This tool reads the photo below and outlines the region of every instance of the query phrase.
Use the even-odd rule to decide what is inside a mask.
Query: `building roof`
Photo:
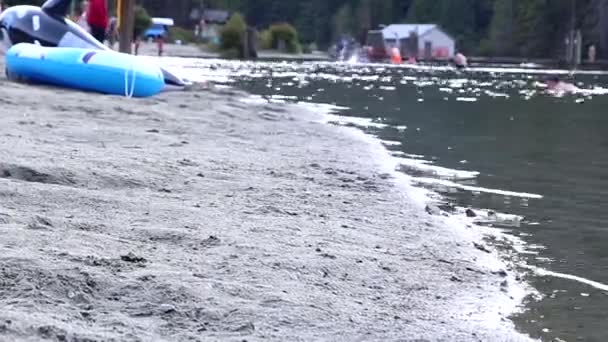
[[[412,32],[416,33],[419,38],[423,36],[434,29],[440,29],[438,25],[434,24],[393,24],[386,27],[382,30],[383,35],[385,39],[401,39],[408,38]]]
[[[217,23],[226,23],[229,19],[231,14],[227,11],[221,10],[207,9],[203,11],[202,20],[203,18],[206,22]]]
[[[167,26],[172,26],[174,25],[174,21],[172,18],[154,17],[152,19],[151,17],[152,23],[153,24]]]

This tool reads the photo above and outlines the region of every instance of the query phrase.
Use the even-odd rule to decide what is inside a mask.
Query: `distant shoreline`
[[[219,52],[206,51],[197,45],[191,44],[187,45],[169,44],[165,44],[163,56],[168,57],[196,58],[213,59],[218,59],[222,58]],[[328,61],[332,59],[325,53],[293,54],[283,53],[276,51],[263,50],[258,52],[258,60],[271,60],[275,59],[290,60]],[[144,55],[157,56],[157,48],[155,43],[142,43],[140,46],[140,54]]]
[[[543,66],[567,70],[571,69],[568,65],[555,59],[540,58],[506,57],[470,56],[468,58],[470,65],[509,65],[518,66],[522,65]],[[216,52],[206,51],[195,45],[165,44],[163,57],[199,58],[204,59],[222,59],[221,54]],[[305,54],[293,54],[281,53],[277,51],[259,51],[257,60],[261,61],[270,60],[303,61],[333,61],[328,54],[321,52]],[[608,70],[608,60],[599,60],[592,63],[585,61],[575,68],[578,70]],[[140,50],[140,55],[157,56],[157,51],[156,44],[150,43],[142,43]],[[424,63],[439,64],[449,64],[451,60],[444,60],[432,59],[430,60],[420,60]]]

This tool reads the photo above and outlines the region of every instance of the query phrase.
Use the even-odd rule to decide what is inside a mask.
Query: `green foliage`
[[[172,41],[180,41],[183,43],[195,43],[196,41],[196,37],[193,31],[191,30],[175,26],[176,27],[173,27],[169,28],[169,34],[171,38]]]
[[[227,59],[241,59],[242,57],[242,53],[240,49],[236,48],[232,48],[228,49],[220,50],[222,58]]]
[[[408,21],[410,22],[429,23],[435,20],[435,21],[441,16],[442,12],[442,3],[445,3],[447,6],[447,2],[443,1],[414,0],[408,12]]]
[[[540,57],[550,46],[549,42],[550,40],[548,28],[547,13],[547,0],[528,0],[524,3],[522,2],[518,3],[517,11],[515,37],[518,47],[518,54],[523,56]]]
[[[502,1],[495,1],[493,12],[493,19],[490,27],[489,38],[486,44],[487,54],[500,55],[505,55],[512,51],[513,51],[514,41],[514,23],[515,15],[514,0],[504,0]]]
[[[286,23],[272,24],[270,27],[259,34],[259,45],[261,49],[278,49],[282,42],[285,48],[285,52],[292,53],[300,53],[302,49],[298,39],[298,31],[292,26]]]
[[[226,58],[242,58],[243,56],[244,41],[246,36],[247,25],[242,15],[238,13],[234,13],[231,17],[227,24],[220,30],[220,48]]]
[[[263,30],[259,35],[259,47],[264,50],[268,50],[273,48],[273,40],[272,33],[268,28],[267,30]]]
[[[297,30],[291,25],[286,23],[280,23],[269,26],[268,33],[272,48],[276,49],[280,47],[281,41],[285,45],[286,52],[293,53],[301,53],[301,47],[299,43],[298,34]]]
[[[573,13],[575,28],[581,28],[586,47],[594,43],[598,48],[598,57],[608,57],[608,18],[608,0],[576,0],[576,7],[572,9],[573,0],[299,0],[137,0],[155,16],[174,18],[180,26],[193,29],[195,22],[189,18],[190,10],[203,4],[207,8],[224,9],[242,14],[253,27],[266,28],[275,23],[284,22],[293,25],[299,36],[299,41],[306,44],[314,42],[322,49],[328,48],[341,33],[350,34],[364,43],[367,31],[383,25],[404,22],[438,24],[457,41],[457,48],[470,55],[479,53],[506,56],[562,57],[565,37],[571,26],[571,15]],[[10,5],[36,2],[41,4],[42,0],[5,0]],[[261,37],[262,48],[266,45],[267,37]]]
[[[134,28],[135,36],[139,36],[147,29],[151,26],[152,20],[145,8],[141,6],[136,6],[134,10],[135,18],[134,24]]]
[[[350,4],[346,4],[341,7],[333,18],[334,24],[333,33],[334,31],[334,39],[338,39],[341,35],[353,35],[354,33],[355,22],[352,8],[351,8]]]

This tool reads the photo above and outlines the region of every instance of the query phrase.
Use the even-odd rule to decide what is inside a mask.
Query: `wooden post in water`
[[[119,52],[132,54],[132,48],[134,25],[134,14],[135,0],[118,0],[118,7],[117,5],[119,32]]]

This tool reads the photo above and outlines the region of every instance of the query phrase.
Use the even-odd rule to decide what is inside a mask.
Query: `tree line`
[[[368,30],[393,23],[437,23],[456,40],[458,49],[472,55],[554,58],[561,57],[565,48],[565,40],[571,29],[581,30],[584,48],[595,44],[599,57],[608,58],[608,0],[330,0],[306,0],[296,1],[274,0],[207,0],[205,5],[243,13],[249,24],[261,28],[276,22],[289,22],[295,26],[303,43],[315,43],[321,47],[327,47],[342,34],[349,34],[364,43]]]
[[[197,21],[195,11],[207,8],[224,9],[243,14],[248,24],[262,30],[273,24],[285,22],[292,24],[298,30],[300,41],[305,44],[314,43],[321,48],[328,48],[340,35],[349,34],[364,44],[368,30],[394,23],[437,23],[456,40],[458,49],[466,54],[475,55],[550,58],[561,57],[565,48],[565,39],[572,28],[581,30],[584,48],[595,44],[598,57],[608,58],[608,0],[288,0],[138,0],[139,4],[145,7],[152,16],[172,16],[181,27],[193,28]],[[10,5],[29,3],[41,4],[42,0],[4,0]],[[109,7],[113,8],[114,0],[109,0]]]

